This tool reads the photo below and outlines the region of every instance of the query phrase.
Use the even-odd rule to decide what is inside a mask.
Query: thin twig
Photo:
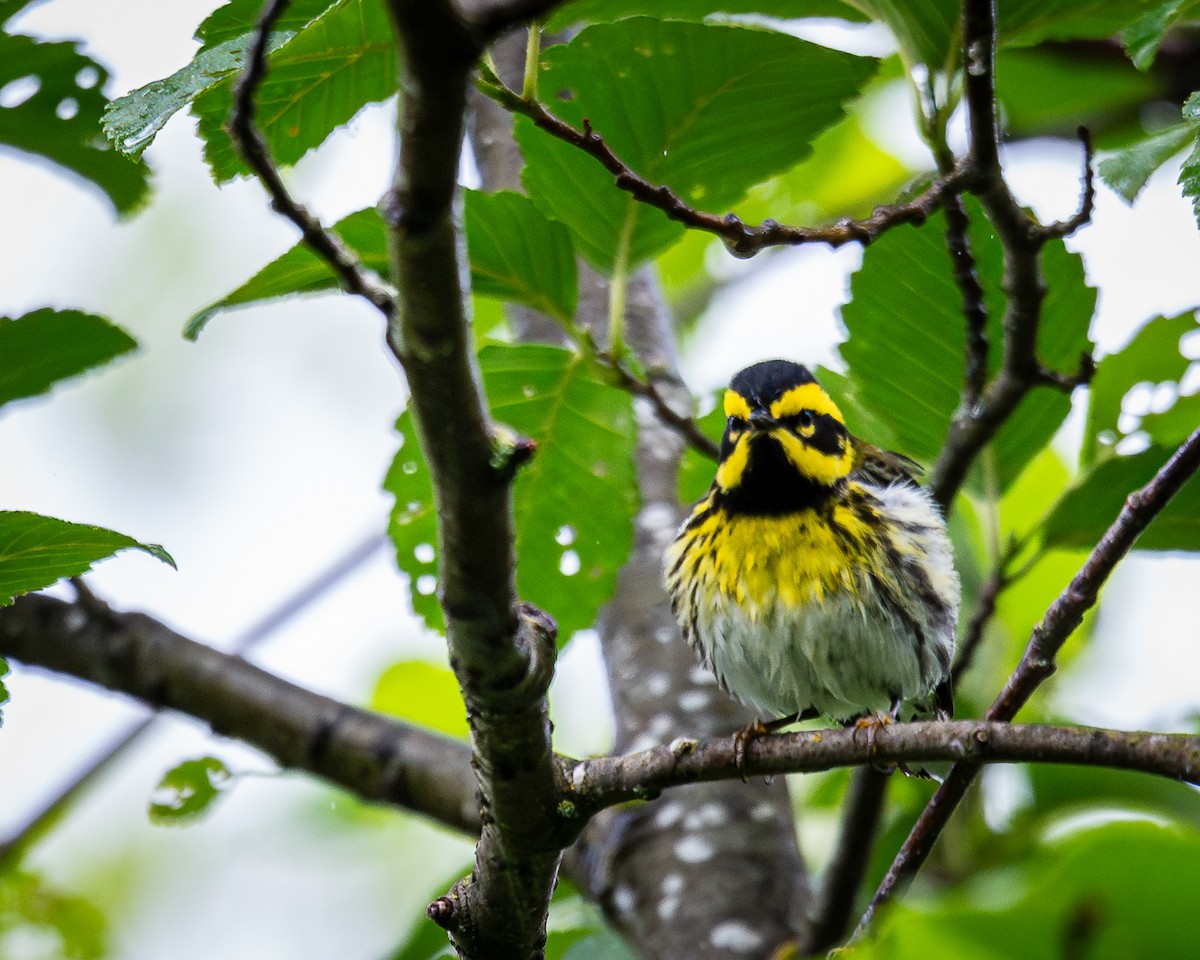
[[[1060,239],[1071,235],[1088,223],[1092,218],[1096,193],[1093,167],[1094,151],[1090,133],[1086,127],[1080,126],[1077,132],[1083,147],[1083,170],[1081,176],[1081,192],[1079,205],[1074,215],[1069,218],[1044,225],[1041,229],[1041,233],[1047,240],[1056,238]]]
[[[965,365],[959,412],[967,416],[977,407],[986,383],[989,347],[987,332],[987,308],[984,293],[970,244],[969,231],[969,219],[960,197],[956,195],[947,198],[944,204],[946,220],[946,241],[951,258],[953,274],[961,293],[963,313],[966,324]]]
[[[651,403],[658,418],[675,431],[696,451],[714,461],[719,459],[719,446],[703,432],[694,418],[677,413],[659,391],[653,381],[640,379],[618,360],[604,354],[597,354],[597,360],[607,366],[615,375],[620,386],[632,394],[645,398]]]
[[[356,255],[337,235],[323,226],[320,221],[290,195],[270,154],[270,149],[256,123],[255,95],[267,72],[266,50],[270,33],[290,0],[268,0],[256,28],[244,67],[233,87],[233,107],[227,126],[228,132],[239,154],[267,190],[273,209],[296,225],[305,244],[333,270],[347,291],[366,299],[387,317],[393,313],[395,295],[379,277],[363,265]]]
[[[980,589],[972,615],[964,632],[963,640],[959,645],[952,671],[953,681],[955,688],[972,663],[988,626],[995,613],[999,594],[1012,582],[1002,561],[992,571]]]
[[[478,89],[511,111],[525,116],[547,133],[588,153],[613,175],[615,185],[643,203],[661,210],[669,219],[718,236],[733,255],[744,258],[751,257],[768,247],[823,243],[835,248],[853,241],[867,246],[888,230],[901,224],[920,225],[941,206],[945,198],[959,192],[965,177],[965,169],[961,168],[935,180],[925,191],[906,203],[878,207],[871,216],[860,220],[844,219],[827,227],[794,227],[767,220],[756,226],[749,225],[733,214],[718,215],[699,210],[689,205],[668,186],[653,184],[624,163],[585,119],[580,131],[549,112],[541,103],[528,101],[485,70]]]
[[[1022,660],[984,717],[989,721],[1009,721],[1027,701],[1040,684],[1054,672],[1057,653],[1096,601],[1099,589],[1145,528],[1200,466],[1200,429],[1195,430],[1146,486],[1130,494],[1119,514],[1066,589],[1055,600],[1033,632]],[[867,927],[876,909],[903,889],[921,867],[946,823],[980,769],[977,759],[957,761],[914,826],[860,922],[859,933]]]

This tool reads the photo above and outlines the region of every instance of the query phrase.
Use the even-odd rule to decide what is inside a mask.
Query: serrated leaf
[[[148,807],[150,821],[156,825],[177,826],[193,822],[211,812],[212,805],[231,783],[232,775],[227,766],[218,758],[207,756],[181,763],[165,773],[155,790]]]
[[[573,319],[578,292],[574,254],[570,234],[561,224],[548,220],[527,198],[513,193],[488,194],[471,190],[465,191],[465,225],[473,291],[476,296],[493,297],[526,305],[564,323]],[[300,242],[230,293],[193,315],[185,325],[184,336],[194,341],[213,316],[225,310],[269,301],[292,295],[311,294],[339,289],[339,281],[325,261]],[[377,209],[371,207],[348,215],[331,227],[358,256],[364,266],[383,276],[389,270],[386,226]]]
[[[958,406],[964,371],[965,328],[961,310],[961,293],[954,281],[944,239],[945,217],[939,213],[921,228],[892,230],[865,250],[862,266],[851,280],[852,299],[841,311],[850,338],[839,348],[848,365],[857,401],[892,432],[896,450],[929,463],[939,454],[948,426]],[[1044,249],[1044,271],[1052,280],[1043,304],[1037,347],[1040,361],[1054,369],[1072,373],[1091,344],[1086,335],[1095,304],[1095,291],[1086,285],[1081,259],[1056,241]],[[991,443],[998,488],[1004,490],[1055,432],[1070,409],[1069,397],[1044,388],[1030,393]],[[988,311],[989,373],[997,372],[1002,357],[1004,298],[1001,289],[1004,253],[978,205],[967,203],[971,221],[970,239]]]
[[[140,550],[174,567],[174,561],[161,546],[141,543],[125,535],[103,528],[69,522],[28,512],[0,511],[0,606],[7,606],[18,595],[46,587],[64,577],[77,576],[87,571],[95,563],[111,556],[119,550],[130,548]]]
[[[1149,70],[1166,35],[1186,11],[1195,6],[1195,0],[1172,0],[1148,11],[1121,31],[1120,38],[1132,63],[1141,71]]]
[[[352,119],[365,104],[384,100],[395,93],[397,80],[395,43],[384,5],[375,0],[340,0],[284,43],[269,57],[269,69],[256,98],[258,124],[278,165],[292,165],[327,138],[329,134]],[[199,132],[205,143],[205,156],[216,182],[223,183],[247,172],[224,128],[232,103],[231,83],[224,81],[201,92],[192,102],[192,109],[199,121]]]
[[[101,317],[76,311],[60,311],[41,309],[16,318],[0,317],[0,405],[45,393],[57,383],[109,362],[137,347],[136,341],[118,327]]]
[[[1096,460],[1103,446],[1114,447],[1123,435],[1119,428],[1123,400],[1132,388],[1139,384],[1178,383],[1188,369],[1190,361],[1181,353],[1181,340],[1198,328],[1196,317],[1192,310],[1173,317],[1157,317],[1142,327],[1122,349],[1102,359],[1098,366],[1090,387],[1088,414],[1080,457],[1081,465],[1088,466]]]
[[[513,488],[518,594],[556,617],[561,644],[575,632],[591,625],[600,606],[610,597],[617,571],[626,559],[632,538],[632,517],[636,507],[633,459],[634,432],[630,395],[606,382],[603,372],[584,357],[567,350],[541,345],[488,345],[480,352],[480,367],[495,420],[538,443],[536,457],[517,474]],[[398,421],[403,443],[383,485],[397,500],[389,525],[401,569],[409,575],[414,608],[436,630],[443,626],[441,611],[436,602],[436,518],[428,472],[417,447],[408,413]]]
[[[1043,541],[1049,546],[1091,548],[1118,515],[1128,495],[1148,483],[1174,451],[1173,447],[1152,447],[1134,456],[1114,456],[1096,466],[1063,496],[1047,519],[1042,531]],[[1194,476],[1181,489],[1137,540],[1133,548],[1144,550],[1200,550],[1200,484]]]
[[[563,323],[573,320],[578,294],[574,248],[569,231],[560,223],[547,219],[527,197],[511,192],[485,193],[468,189],[465,195],[464,217],[471,270],[472,289],[475,294],[521,303]]]
[[[1200,224],[1200,136],[1194,142],[1191,150],[1182,163],[1178,181],[1182,188],[1183,195],[1191,199],[1194,215]],[[1193,94],[1191,99],[1195,99],[1197,95]]]
[[[463,740],[468,738],[469,731],[458,683],[452,672],[445,668],[422,660],[405,660],[390,665],[381,675],[371,696],[370,707],[375,710]]]
[[[227,295],[196,313],[188,320],[184,330],[185,337],[195,340],[212,317],[225,310],[266,302],[292,295],[318,293],[338,289],[339,281],[325,260],[314,253],[304,243],[298,243],[265,267],[250,279]],[[386,228],[376,208],[368,208],[349,214],[330,228],[358,255],[364,267],[385,275],[388,269]]]
[[[1097,169],[1102,180],[1128,203],[1132,204],[1138,194],[1158,168],[1190,144],[1195,143],[1197,131],[1195,124],[1185,122],[1162,130],[1114,153],[1100,162]]]
[[[110,103],[105,111],[103,125],[105,134],[118,150],[135,157],[140,156],[171,117],[202,93],[222,83],[228,84],[243,64],[262,6],[259,0],[234,0],[215,10],[201,25],[196,34],[204,43],[190,62],[168,77],[149,83]],[[267,53],[271,54],[331,5],[331,0],[296,0],[285,8],[267,42]]]
[[[762,30],[637,18],[586,28],[569,43],[546,50],[538,83],[548,92],[552,110],[578,129],[586,118],[619,158],[651,182],[668,185],[689,203],[722,214],[754,184],[803,160],[811,151],[812,139],[843,116],[842,103],[858,94],[877,66],[874,60],[846,55],[785,35]],[[679,238],[682,228],[657,210],[638,203],[614,185],[611,177],[591,156],[551,138],[520,117],[515,129],[526,161],[522,179],[531,197],[548,215],[572,228],[582,254],[601,269],[610,271],[620,249],[627,245],[631,264],[654,255]]]
[[[98,186],[120,213],[130,212],[146,195],[148,187],[148,168],[115,152],[101,134],[100,122],[107,102],[101,90],[109,75],[102,65],[79,52],[73,42],[44,43],[27,36],[0,33],[0,89],[6,94],[0,112],[0,143],[43,157]]]

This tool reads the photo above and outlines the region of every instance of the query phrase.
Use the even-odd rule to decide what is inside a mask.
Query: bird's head
[[[749,513],[776,513],[805,508],[822,499],[851,471],[854,461],[853,443],[838,407],[804,366],[784,360],[768,360],[745,368],[734,377],[724,397],[726,420],[715,484],[732,507]]]

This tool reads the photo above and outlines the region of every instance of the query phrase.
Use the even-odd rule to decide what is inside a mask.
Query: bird
[[[837,405],[803,364],[776,358],[750,365],[733,376],[723,401],[726,420],[714,479],[706,495],[694,506],[665,555],[665,581],[672,609],[684,635],[724,688],[764,717],[738,736],[749,738],[801,718],[819,716],[848,725],[926,717],[949,718],[954,713],[950,674],[961,590],[943,514],[929,492],[918,483],[919,466],[905,456],[875,447],[851,434]],[[738,740],[739,766],[748,740]]]

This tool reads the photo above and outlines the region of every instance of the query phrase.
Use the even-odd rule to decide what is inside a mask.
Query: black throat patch
[[[820,506],[832,496],[836,488],[816,483],[800,474],[787,458],[781,445],[765,434],[750,439],[751,446],[746,468],[736,486],[727,491],[716,489],[714,501],[732,514],[749,515],[778,515],[798,512]]]

